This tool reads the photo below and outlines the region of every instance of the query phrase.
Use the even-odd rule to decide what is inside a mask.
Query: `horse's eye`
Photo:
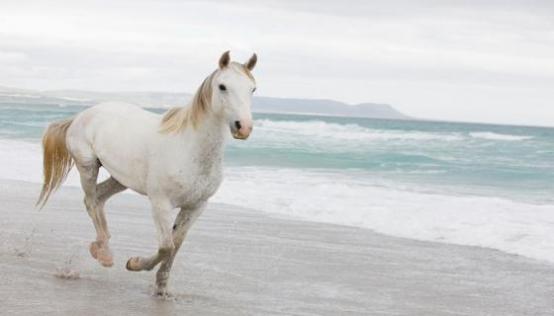
[[[253,93],[256,91],[256,87],[255,86],[252,90],[252,94]]]
[[[227,89],[225,85],[221,84],[219,86],[219,90],[222,91],[226,91]]]

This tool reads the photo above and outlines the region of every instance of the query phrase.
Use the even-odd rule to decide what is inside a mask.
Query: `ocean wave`
[[[489,140],[511,141],[517,141],[528,140],[534,138],[531,136],[516,135],[506,134],[502,134],[491,132],[472,132],[468,134],[473,138]]]
[[[474,139],[478,139],[504,141],[520,141],[533,139],[533,136],[525,135],[516,135],[491,132],[471,132],[465,135],[459,132],[433,132],[406,130],[374,129],[361,126],[357,124],[346,124],[332,123],[319,120],[301,121],[282,121],[266,119],[262,119],[255,122],[256,129],[263,132],[285,133],[320,138],[332,139],[353,140],[388,141],[388,140],[442,141],[448,142],[453,141],[461,141],[466,140],[468,136]]]
[[[224,182],[214,199],[216,201],[306,220],[366,228],[385,234],[407,238],[492,248],[541,260],[554,262],[554,235],[550,234],[554,229],[553,205],[542,205],[525,203],[494,197],[449,194],[424,189],[425,185],[414,188],[395,183],[381,183],[340,173],[313,172],[290,169],[236,167],[227,170]]]
[[[281,136],[284,133],[317,138],[344,140],[363,140],[376,141],[399,140],[410,140],[427,141],[431,140],[440,141],[451,141],[462,140],[463,136],[457,133],[436,133],[417,131],[391,130],[383,130],[366,128],[356,124],[345,124],[331,123],[317,120],[307,121],[278,121],[266,119],[256,120],[255,124],[256,132],[260,132],[280,133]]]
[[[12,126],[12,131],[14,126],[15,128],[24,127],[22,128],[29,127],[36,128],[34,127],[45,128],[48,124],[48,123],[41,121],[28,121],[24,122],[10,121],[0,121],[0,124],[5,125]]]

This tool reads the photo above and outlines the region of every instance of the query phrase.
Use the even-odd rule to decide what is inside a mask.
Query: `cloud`
[[[554,100],[554,81],[554,7],[550,2],[492,1],[398,1],[386,2],[360,1],[339,2],[335,1],[147,1],[52,2],[2,2],[0,8],[0,68],[0,84],[40,89],[149,90],[193,91],[206,74],[215,68],[219,54],[230,48],[237,60],[246,60],[254,50],[261,58],[256,73],[260,94],[285,97],[330,98],[356,103],[371,101],[390,103],[414,116],[459,120],[486,120],[497,122],[554,125],[554,111],[547,110]]]

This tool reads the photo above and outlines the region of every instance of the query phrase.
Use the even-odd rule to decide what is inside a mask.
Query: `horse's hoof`
[[[110,256],[101,256],[97,259],[102,266],[107,267],[112,267],[113,265],[113,258],[110,254]]]
[[[91,243],[90,248],[89,248],[91,256],[98,261],[101,265],[105,267],[109,267],[113,266],[113,257],[110,250],[107,245],[97,241]]]
[[[159,298],[165,300],[172,299],[173,297],[173,295],[169,292],[168,292],[167,288],[157,288],[155,291],[154,295]]]
[[[140,258],[138,257],[133,257],[129,259],[126,264],[126,269],[129,271],[140,271],[142,270],[140,264]]]

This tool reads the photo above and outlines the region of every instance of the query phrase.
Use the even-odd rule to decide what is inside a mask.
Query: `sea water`
[[[554,263],[554,132],[553,128],[424,121],[387,120],[345,117],[255,113],[254,132],[247,141],[232,140],[227,144],[225,180],[213,201],[238,205],[260,211],[307,220],[362,227],[383,233],[401,237],[487,247]],[[85,107],[38,104],[0,104],[0,178],[41,182],[41,165],[40,136],[49,122],[65,118],[82,111]],[[78,179],[74,171],[66,185],[78,185]],[[148,109],[160,113],[164,109]]]

